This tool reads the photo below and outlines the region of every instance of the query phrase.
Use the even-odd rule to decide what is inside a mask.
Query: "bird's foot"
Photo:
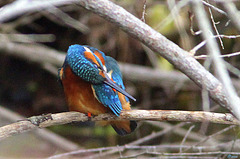
[[[87,114],[88,118],[88,121],[91,121],[92,117],[92,114],[88,112]]]
[[[93,114],[88,112],[86,115],[87,115],[88,119],[88,121],[92,121],[92,119],[97,115],[93,115]]]
[[[18,121],[28,121],[32,123],[33,125],[38,126],[45,121],[49,120],[53,120],[52,116],[50,115],[52,114],[43,114],[38,116],[34,116],[21,120]]]

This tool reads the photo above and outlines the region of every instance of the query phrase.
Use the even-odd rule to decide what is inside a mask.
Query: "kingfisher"
[[[68,106],[70,111],[76,111],[90,115],[97,115],[105,113],[111,112],[117,116],[119,116],[122,110],[130,110],[131,108],[129,98],[135,101],[137,100],[126,92],[125,89],[122,78],[122,75],[116,60],[109,56],[107,56],[101,51],[93,47],[85,45],[80,45],[76,44],[70,46],[67,53],[63,66],[59,69],[58,74],[61,83],[63,87]],[[103,121],[99,123],[102,125],[106,125],[110,124],[119,135],[123,136],[129,134],[135,130],[138,124],[134,121],[124,120],[122,121]]]

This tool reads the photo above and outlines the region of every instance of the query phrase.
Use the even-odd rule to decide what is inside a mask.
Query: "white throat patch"
[[[84,48],[87,52],[91,52],[92,54],[92,52],[89,48],[85,47]]]

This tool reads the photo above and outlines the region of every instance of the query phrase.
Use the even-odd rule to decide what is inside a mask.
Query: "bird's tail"
[[[125,120],[127,121],[111,121],[110,123],[111,125],[114,129],[120,136],[124,136],[129,134],[133,132],[136,128],[137,127],[137,123],[135,121],[131,121]]]
[[[105,126],[110,124],[113,128],[120,136],[124,136],[129,134],[133,132],[136,129],[137,125],[136,121],[122,120],[124,121],[97,121],[96,124],[98,125]]]

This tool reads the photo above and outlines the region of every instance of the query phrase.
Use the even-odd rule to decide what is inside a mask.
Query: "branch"
[[[236,28],[239,32],[240,30],[240,24],[239,20],[240,16],[239,10],[237,9],[235,4],[233,2],[229,1],[224,1],[224,5],[223,5],[227,11],[229,17],[233,24]]]
[[[121,115],[118,117],[112,114],[103,114],[90,118],[91,121],[99,121],[106,120],[104,121],[115,120],[135,120],[140,121],[144,120],[165,121],[172,121],[195,122],[201,122],[208,121],[212,123],[226,124],[235,125],[240,125],[240,122],[234,117],[230,114],[214,113],[210,112],[196,111],[176,111],[154,110],[132,110],[128,111],[122,111]],[[34,116],[29,118],[9,125],[4,126],[0,128],[0,141],[8,137],[15,135],[38,128],[38,126],[31,124],[36,121],[40,121],[39,128],[49,127],[49,126],[66,124],[73,122],[82,122],[89,121],[89,119],[87,115],[77,112],[63,112],[65,113],[50,114],[52,115]]]
[[[50,0],[46,1],[36,0],[32,1],[24,0],[18,0],[1,8],[0,15],[0,23],[7,21],[18,16],[23,14],[27,12],[39,11],[44,9],[47,8],[51,8],[54,6],[59,6],[74,3],[72,2],[76,2],[76,0]]]
[[[195,2],[194,0],[194,7],[198,21],[202,21],[199,24],[199,26],[202,31],[202,37],[208,41],[207,45],[206,43],[206,48],[209,54],[211,54],[214,63],[215,69],[221,80],[223,84],[222,89],[223,90],[225,90],[226,97],[229,102],[228,108],[235,114],[238,119],[240,119],[240,110],[239,106],[240,104],[240,100],[232,84],[231,79],[224,64],[224,60],[218,56],[220,56],[220,50],[217,43],[215,39],[211,38],[212,34],[212,30],[210,25],[207,19],[207,16],[205,12],[204,7],[201,1],[200,0],[196,0]]]
[[[39,129],[33,133],[37,135],[37,136],[46,141],[52,145],[56,146],[66,151],[72,151],[81,148],[80,146],[73,142],[61,136],[46,129]],[[0,106],[0,115],[1,119],[3,119],[9,122],[16,122],[14,121],[25,119],[24,117],[2,106]],[[0,129],[1,131],[1,127]]]
[[[232,106],[231,108],[233,102],[230,103],[229,99],[227,98],[228,94],[226,94],[221,83],[210,73],[187,52],[182,49],[171,41],[169,40],[158,32],[154,30],[150,27],[134,16],[121,7],[116,5],[110,1],[102,0],[89,0],[86,2],[80,4],[85,8],[93,12],[114,23],[121,28],[127,33],[142,42],[147,46],[154,51],[158,53],[165,58],[177,68],[180,70],[196,83],[199,86],[208,90],[212,98],[225,107],[232,111]],[[240,119],[240,111],[234,108],[233,113]],[[240,101],[237,96],[234,101]]]
[[[188,78],[183,74],[177,71],[167,71],[159,70],[144,66],[123,63],[119,63],[120,68],[124,78],[128,80],[139,82],[143,82],[153,86],[158,86],[171,88],[176,85],[180,83],[180,84],[184,84],[182,87],[183,90],[194,90],[198,89],[196,85]],[[0,54],[3,53],[30,61],[38,63],[42,65],[50,71],[55,75],[57,75],[57,70],[54,66],[60,67],[63,62],[65,57],[65,53],[40,45],[36,44],[28,44],[10,43],[0,42]],[[238,80],[233,80],[234,86],[240,90],[240,85]]]
[[[193,82],[189,85],[190,81],[185,75],[179,72],[175,71],[164,71],[150,68],[150,67],[143,66],[123,63],[119,63],[120,68],[123,75],[126,79],[139,82],[144,82],[149,83],[152,85],[159,86],[163,86],[176,85],[176,83],[181,83],[187,82],[186,86],[189,86],[188,89],[194,88]],[[42,65],[49,64],[59,67],[63,64],[65,57],[65,53],[63,52],[57,51],[41,45],[34,44],[28,45],[30,44],[25,44],[9,43],[1,42],[0,45],[0,54],[5,53],[9,55],[21,58],[29,61],[38,63]],[[57,71],[54,72],[57,73]]]
[[[180,70],[196,83],[199,87],[206,88],[209,92],[211,97],[216,101],[222,106],[228,108],[226,109],[232,110],[230,106],[229,101],[226,97],[227,96],[223,89],[222,84],[210,73],[187,52],[168,39],[134,16],[121,7],[114,4],[113,2],[105,0],[78,0],[79,4],[83,7],[101,16],[105,19],[115,24],[127,33],[140,41],[157,53],[165,58],[177,68]],[[0,20],[4,21],[6,18],[6,14],[2,14],[8,11],[14,14],[15,10],[9,6],[0,10]],[[33,9],[35,8],[30,6],[34,3],[26,3],[22,10],[21,14],[35,10]],[[51,0],[52,5],[56,4],[61,5],[66,4],[66,1],[62,0]],[[46,8],[51,6],[47,6],[43,6]],[[21,9],[18,5],[18,10]],[[240,116],[239,114],[236,116]]]

